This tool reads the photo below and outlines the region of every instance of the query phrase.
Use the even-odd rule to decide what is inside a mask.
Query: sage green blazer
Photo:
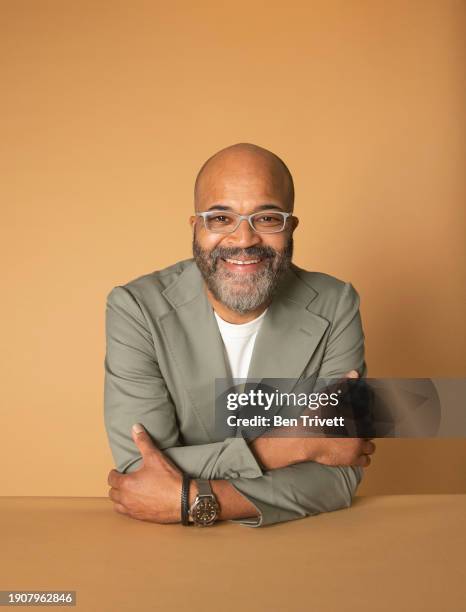
[[[259,518],[237,520],[243,525],[261,526],[348,507],[362,476],[362,468],[331,467],[312,462],[302,463],[270,471],[262,470],[243,437],[219,439],[215,426],[214,399],[215,379],[230,377],[225,350],[212,307],[207,298],[202,277],[193,258],[176,263],[166,269],[141,276],[123,285],[114,287],[107,296],[104,407],[105,425],[116,468],[119,472],[131,472],[141,466],[141,456],[131,437],[131,427],[136,421],[143,424],[155,442],[181,470],[196,478],[227,479],[259,510]],[[340,377],[353,368],[365,375],[364,338],[359,311],[359,297],[353,286],[327,274],[307,271],[293,265],[283,280],[265,316],[255,342],[248,378]]]

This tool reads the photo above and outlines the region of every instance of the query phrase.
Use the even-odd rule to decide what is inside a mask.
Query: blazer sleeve
[[[140,466],[142,459],[131,435],[131,428],[134,423],[141,422],[150,434],[154,441],[182,471],[194,477],[210,479],[232,478],[236,477],[255,478],[262,476],[263,472],[244,438],[229,438],[221,442],[181,447],[175,408],[159,368],[152,337],[139,306],[127,289],[117,286],[108,294],[106,306],[106,351],[104,365],[105,374],[104,391],[104,422],[116,469],[121,472],[132,472]]]
[[[242,478],[232,480],[231,484],[254,504],[260,515],[256,518],[234,520],[245,526],[257,527],[300,518],[326,511],[331,511],[349,507],[363,474],[362,468],[349,466],[334,467],[312,462],[305,462],[274,470],[264,472],[262,477],[250,480]],[[364,355],[364,336],[359,309],[359,295],[350,283],[345,283],[339,298],[318,377],[327,378],[342,376],[352,369],[357,370],[361,376],[365,376],[367,372]]]

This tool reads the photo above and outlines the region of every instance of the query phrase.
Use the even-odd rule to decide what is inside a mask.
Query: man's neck
[[[264,303],[257,308],[246,313],[240,313],[229,308],[215,298],[209,289],[205,287],[208,299],[213,308],[220,318],[229,323],[236,324],[243,324],[253,320],[260,316],[266,309],[269,306],[270,302]]]

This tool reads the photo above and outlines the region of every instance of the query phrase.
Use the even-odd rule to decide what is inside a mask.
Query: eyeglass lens
[[[262,233],[274,233],[283,230],[286,220],[284,216],[279,213],[273,212],[260,212],[251,216],[251,223],[256,231]],[[214,212],[205,216],[206,226],[208,230],[218,233],[229,233],[234,231],[239,224],[239,220],[237,216],[228,212]]]

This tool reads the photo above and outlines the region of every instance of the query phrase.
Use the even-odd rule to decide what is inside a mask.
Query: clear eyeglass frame
[[[242,220],[247,220],[250,226],[255,233],[262,234],[272,234],[281,232],[285,230],[287,219],[293,216],[292,213],[275,210],[271,209],[257,212],[249,215],[241,215],[232,211],[214,210],[203,212],[197,212],[195,215],[203,218],[205,229],[211,233],[222,234],[229,234],[235,232],[238,228]],[[279,214],[283,219],[283,225],[277,229],[266,231],[261,231],[256,229],[253,224],[253,218],[257,217],[261,215],[265,215],[268,213]],[[234,227],[227,230],[229,231],[216,231],[209,228],[207,224],[207,219],[215,214],[218,215],[231,215],[235,217],[237,221]]]

